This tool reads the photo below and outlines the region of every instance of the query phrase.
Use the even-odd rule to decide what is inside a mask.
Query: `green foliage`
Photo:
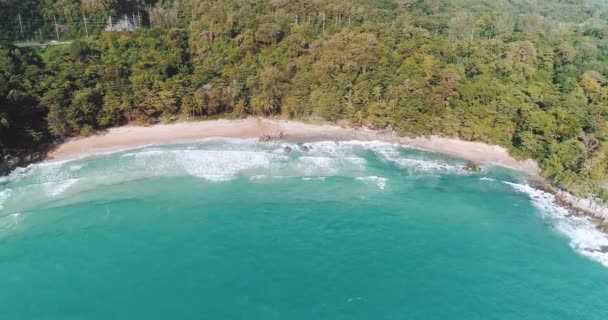
[[[79,59],[89,54],[90,50],[89,46],[84,42],[79,40],[76,40],[70,44],[69,49],[72,59]]]
[[[205,117],[224,114],[242,118],[248,114],[303,119],[313,117],[379,128],[391,127],[403,135],[446,135],[503,145],[522,157],[533,157],[544,167],[546,176],[565,187],[581,192],[595,189],[608,177],[608,81],[608,10],[579,0],[513,1],[460,0],[400,1],[318,1],[178,0],[156,1],[46,0],[33,10],[32,1],[26,0],[12,8],[13,15],[0,23],[0,27],[11,40],[20,36],[14,28],[14,8],[30,8],[42,21],[57,16],[71,27],[68,36],[83,36],[82,14],[91,19],[91,40],[74,42],[68,47],[49,47],[41,53],[12,48],[0,49],[0,139],[3,146],[31,145],[49,138],[88,134],[98,129],[130,122],[148,123],[176,117]],[[106,16],[132,16],[138,14],[144,27],[134,32],[102,32]],[[26,26],[29,32],[45,29],[45,24]]]
[[[32,147],[41,142],[46,135],[45,124],[45,118],[46,112],[39,102],[40,92],[36,82],[42,77],[42,61],[35,53],[12,47],[0,49],[0,149],[11,149]]]

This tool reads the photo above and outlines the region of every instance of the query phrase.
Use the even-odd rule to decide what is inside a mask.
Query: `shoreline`
[[[227,138],[258,139],[262,141],[282,141],[300,143],[323,141],[345,141],[349,140],[389,142],[456,157],[478,164],[492,164],[525,173],[532,178],[532,182],[536,187],[554,195],[555,202],[579,215],[584,215],[596,220],[599,229],[608,233],[608,208],[597,203],[594,199],[577,197],[555,186],[541,176],[538,164],[532,159],[521,161],[511,156],[506,148],[479,142],[466,141],[461,139],[435,136],[410,138],[397,136],[393,131],[382,131],[363,128],[342,127],[328,124],[311,124],[295,121],[254,118],[235,120],[226,119],[202,121],[187,121],[170,124],[160,124],[148,126],[138,126],[130,125],[112,128],[100,133],[87,137],[73,138],[62,143],[48,153],[46,162],[64,161],[98,154],[109,153],[155,145],[189,143],[209,138]]]
[[[136,126],[130,125],[112,128],[91,136],[75,138],[65,141],[49,152],[45,161],[49,162],[62,161],[98,154],[138,148],[151,145],[188,143],[209,138],[229,138],[258,139],[262,141],[285,141],[289,142],[346,141],[350,140],[369,141],[380,141],[394,143],[452,156],[480,164],[492,164],[523,172],[531,176],[538,177],[540,172],[538,165],[531,159],[524,161],[513,158],[505,148],[478,142],[465,141],[460,139],[435,136],[410,138],[396,136],[393,132],[385,132],[363,128],[346,128],[335,125],[324,124],[318,125],[294,121],[249,118],[237,120],[217,120],[186,122],[179,122],[172,124],[160,124],[149,126]]]

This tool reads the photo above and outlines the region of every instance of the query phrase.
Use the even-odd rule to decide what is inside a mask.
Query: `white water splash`
[[[3,205],[6,200],[10,197],[12,193],[12,189],[7,189],[0,191],[0,210],[3,209],[4,206]]]
[[[426,173],[446,173],[463,175],[468,173],[463,166],[454,165],[441,161],[435,161],[423,159],[418,159],[407,157],[401,154],[397,145],[385,144],[375,144],[370,149],[378,154],[383,159],[386,161],[391,162],[402,168],[415,170]]]
[[[221,181],[226,181],[234,179],[237,175],[245,170],[259,168],[270,168],[273,161],[278,160],[282,157],[264,152],[236,151],[215,151],[199,150],[195,151],[189,150],[187,151],[176,151],[175,153],[177,162],[192,176],[203,178],[207,180],[216,182]]]
[[[23,219],[20,213],[13,213],[15,214],[10,214],[6,216],[0,216],[0,230],[12,229],[13,228],[19,224]]]
[[[375,184],[379,189],[384,189],[388,181],[376,174],[365,158],[371,155],[382,161],[395,163],[400,167],[422,173],[458,173],[462,171],[458,166],[438,160],[424,159],[425,153],[417,151],[413,154],[402,154],[405,148],[390,143],[375,141],[368,142],[356,141],[337,142],[325,141],[303,144],[308,148],[282,143],[259,143],[251,139],[206,139],[195,143],[144,147],[57,162],[46,162],[18,169],[4,179],[2,187],[13,191],[0,191],[0,209],[7,213],[24,211],[68,196],[72,197],[96,188],[154,177],[167,177],[190,176],[213,182],[224,182],[243,177],[252,181],[287,178],[362,177],[364,181]],[[285,152],[284,146],[292,147],[292,152]],[[34,199],[25,202],[21,199]]]
[[[44,188],[46,193],[50,196],[53,197],[58,197],[62,195],[62,194],[76,183],[82,179],[80,178],[76,178],[74,179],[69,179],[62,181],[56,182],[58,183],[53,182],[47,183]]]
[[[533,204],[539,211],[543,217],[553,223],[556,229],[570,239],[570,246],[579,253],[592,259],[608,267],[608,235],[596,229],[595,225],[588,217],[574,216],[565,208],[556,204],[554,195],[534,188],[528,185],[506,182],[504,182],[520,192],[527,194],[530,198]]]
[[[380,190],[384,190],[386,186],[388,179],[383,177],[375,176],[369,176],[367,177],[357,177],[356,180],[363,181],[367,183],[372,183],[376,185]]]
[[[307,181],[315,180],[320,181],[325,181],[325,177],[303,177],[302,180]]]

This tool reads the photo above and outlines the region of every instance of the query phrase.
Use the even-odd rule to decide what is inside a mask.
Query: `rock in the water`
[[[303,144],[305,143],[299,142],[298,141],[297,145],[300,151],[307,152],[312,148],[310,148],[305,145]]]
[[[476,163],[472,161],[468,161],[466,167],[466,169],[467,171],[477,173],[481,171],[481,167]]]
[[[19,157],[10,155],[11,154],[6,154],[3,159],[0,159],[0,175],[5,175],[9,173],[21,164],[21,160]]]
[[[286,153],[290,153],[292,150],[292,148],[288,146],[285,146],[283,149],[284,152]]]
[[[597,229],[603,232],[608,233],[608,222],[603,222],[598,225],[597,224]]]
[[[13,167],[19,164],[20,160],[20,158],[19,157],[15,157],[10,155],[6,155],[8,156],[5,156],[5,160],[7,164],[9,167]]]

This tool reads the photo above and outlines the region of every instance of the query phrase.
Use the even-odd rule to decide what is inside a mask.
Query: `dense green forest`
[[[59,138],[88,134],[103,128],[132,122],[147,123],[185,117],[262,115],[299,119],[323,119],[378,128],[392,127],[402,135],[447,135],[507,146],[516,156],[536,158],[552,181],[579,194],[598,189],[608,178],[608,11],[601,1],[565,0],[342,0],[267,0],[0,0],[0,94],[0,147],[5,150],[28,149]],[[41,49],[26,49],[10,46],[11,41],[54,37],[77,40],[68,46],[51,46]],[[128,19],[137,29],[131,32],[103,32],[109,19]]]

